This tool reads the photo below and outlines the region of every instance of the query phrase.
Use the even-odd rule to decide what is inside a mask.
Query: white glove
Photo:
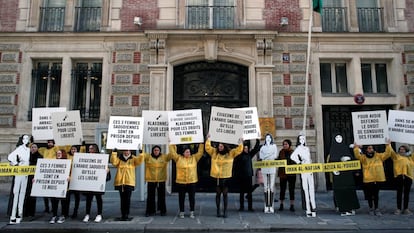
[[[338,171],[333,171],[334,176],[335,175],[339,175],[341,173]]]

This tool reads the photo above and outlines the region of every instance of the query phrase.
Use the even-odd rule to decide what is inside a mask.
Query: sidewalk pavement
[[[216,217],[215,194],[209,193],[196,193],[196,206],[194,219],[189,218],[188,200],[186,196],[185,206],[187,211],[184,219],[178,218],[178,193],[167,195],[167,216],[158,215],[145,218],[145,202],[132,199],[130,216],[134,218],[130,221],[119,221],[115,220],[120,216],[119,198],[113,197],[104,197],[103,221],[99,224],[92,221],[86,223],[82,222],[85,206],[84,198],[81,199],[80,210],[77,219],[67,219],[63,224],[49,224],[50,214],[44,213],[43,199],[38,198],[36,216],[32,219],[24,218],[21,224],[13,225],[8,225],[9,219],[6,214],[8,199],[8,190],[0,187],[0,232],[72,232],[191,232],[240,232],[309,231],[323,231],[327,232],[338,231],[343,232],[360,231],[371,232],[375,230],[389,232],[410,232],[414,230],[413,216],[402,215],[398,216],[393,214],[396,207],[396,195],[394,190],[380,190],[379,206],[384,216],[372,216],[368,214],[368,208],[362,191],[357,191],[361,207],[354,216],[341,216],[334,208],[332,198],[332,192],[316,192],[317,214],[316,218],[307,218],[301,209],[300,190],[296,189],[296,195],[295,212],[288,211],[289,202],[285,200],[285,211],[278,211],[279,202],[275,202],[275,214],[263,214],[263,189],[257,188],[253,195],[253,204],[254,212],[244,211],[238,211],[239,205],[239,195],[235,193],[229,194],[228,218]],[[96,203],[93,199],[91,219],[93,220],[96,214]],[[69,214],[72,214],[73,204],[72,200]],[[414,209],[414,204],[412,200],[409,205]],[[247,207],[247,200],[244,205]]]

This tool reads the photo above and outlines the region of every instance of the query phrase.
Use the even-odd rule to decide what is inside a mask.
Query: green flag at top
[[[313,0],[313,11],[320,13],[322,12],[323,0]]]

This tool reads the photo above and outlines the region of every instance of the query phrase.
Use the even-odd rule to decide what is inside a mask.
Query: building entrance
[[[173,110],[194,109],[201,109],[203,120],[203,131],[205,136],[208,134],[210,114],[212,106],[231,108],[245,107],[249,106],[248,68],[237,64],[225,62],[195,62],[174,67],[173,94]],[[197,187],[197,192],[215,192],[215,186],[214,181],[210,176],[210,157],[206,153],[198,164],[198,175],[199,181]],[[172,176],[173,180],[172,187],[172,191],[176,191],[175,184],[175,165],[173,162],[173,169]],[[181,153],[179,145],[177,147],[177,152]],[[233,189],[230,186],[230,191]]]

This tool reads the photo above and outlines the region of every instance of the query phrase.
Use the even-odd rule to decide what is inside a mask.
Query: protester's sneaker
[[[18,216],[17,216],[16,220],[16,224],[20,224],[22,220],[22,217]]]
[[[59,223],[60,224],[65,222],[65,218],[66,217],[62,216],[58,218],[57,223]]]
[[[90,218],[90,217],[87,213],[87,215],[85,215],[84,219],[83,217],[83,222],[88,222]]]
[[[405,209],[403,212],[404,215],[413,215],[413,214],[409,209]]]
[[[184,212],[180,212],[179,214],[179,218],[183,219],[184,217]]]
[[[396,209],[394,212],[394,215],[400,215],[401,214],[401,210],[400,209]]]
[[[382,216],[382,214],[377,208],[374,212],[375,215],[378,216]]]
[[[96,219],[93,221],[98,223],[102,221],[102,215],[98,215],[94,218]]]
[[[194,219],[195,218],[194,211],[190,211],[190,218]]]
[[[52,224],[56,223],[56,221],[57,217],[55,216],[54,216],[50,219],[49,223]]]

